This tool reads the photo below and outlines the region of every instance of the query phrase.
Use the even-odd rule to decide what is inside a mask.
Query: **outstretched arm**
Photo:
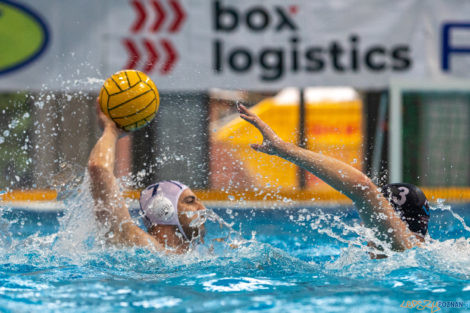
[[[381,193],[378,188],[365,174],[353,167],[343,162],[328,156],[301,148],[293,144],[284,141],[261,119],[241,104],[238,108],[241,117],[259,130],[263,136],[263,144],[251,144],[252,148],[257,151],[281,157],[307,170],[350,198],[355,204],[366,227],[377,229],[376,234],[378,238],[390,243],[393,250],[400,251],[414,246],[413,235],[406,225],[395,212],[393,208]]]
[[[95,214],[99,222],[110,230],[107,235],[110,242],[118,244],[145,246],[152,246],[159,251],[165,248],[160,244],[151,236],[134,224],[131,218],[127,207],[118,186],[116,177],[114,175],[115,157],[116,143],[123,131],[119,130],[115,123],[102,112],[97,104],[97,112],[100,124],[103,128],[103,133],[90,153],[88,164],[88,168],[91,180],[91,189],[93,198],[95,202]]]

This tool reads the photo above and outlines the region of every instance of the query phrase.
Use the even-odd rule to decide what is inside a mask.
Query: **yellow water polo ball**
[[[100,91],[99,102],[102,111],[108,116],[121,128],[127,131],[133,131],[143,127],[151,122],[155,116],[159,107],[160,99],[158,89],[154,83],[145,73],[135,70],[123,70],[114,74],[105,81]]]

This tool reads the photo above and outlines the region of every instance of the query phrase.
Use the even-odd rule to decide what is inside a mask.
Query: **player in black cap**
[[[378,239],[389,244],[390,248],[395,251],[402,251],[418,245],[423,241],[426,234],[429,217],[429,206],[425,196],[419,188],[410,184],[390,184],[379,189],[366,175],[357,169],[343,162],[328,156],[301,148],[295,145],[284,141],[261,119],[241,104],[238,108],[240,117],[252,124],[263,134],[263,143],[250,145],[254,150],[283,158],[309,171],[350,198],[355,204],[365,226],[372,229]]]
[[[386,185],[382,189],[382,193],[393,207],[403,221],[407,224],[408,228],[420,242],[424,242],[424,239],[427,233],[430,214],[430,210],[428,202],[423,192],[415,185],[404,183],[395,183]],[[371,258],[383,258],[387,256],[384,254],[370,253]],[[377,247],[370,241],[368,245],[375,248]]]
[[[399,214],[402,220],[404,220],[407,224],[409,229],[415,234],[419,234],[424,238],[427,232],[430,215],[430,210],[428,202],[423,192],[415,185],[404,183],[386,184],[382,189],[383,195],[387,198],[394,208]]]

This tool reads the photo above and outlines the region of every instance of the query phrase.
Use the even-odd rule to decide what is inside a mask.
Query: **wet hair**
[[[428,224],[430,216],[430,211],[429,204],[423,192],[415,185],[404,183],[395,183],[393,184],[389,184],[382,187],[382,192],[394,208],[399,214],[402,220],[406,222],[410,230],[415,233],[425,236],[428,230]]]

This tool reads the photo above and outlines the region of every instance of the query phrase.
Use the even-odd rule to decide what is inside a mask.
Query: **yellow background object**
[[[362,124],[362,102],[358,99],[353,101],[332,102],[328,101],[313,103],[309,103],[306,108],[306,129],[307,149],[316,152],[320,152],[340,160],[357,168],[362,170],[362,145],[363,141]],[[319,183],[324,184],[318,179],[309,173],[307,186],[312,186]]]
[[[287,199],[295,201],[314,201],[320,204],[320,200],[329,202],[346,203],[352,202],[343,195],[330,189],[322,188],[315,188],[315,190],[283,190],[279,192],[261,191],[241,191],[199,190],[195,190],[196,195],[203,201],[237,201],[241,200],[248,201],[279,201],[282,207],[282,200]],[[434,203],[439,199],[445,199],[448,203],[457,202],[470,202],[470,188],[466,187],[453,187],[443,188],[421,187],[430,202]],[[57,192],[53,190],[16,190],[0,195],[0,201],[5,202],[33,202],[52,201],[56,200]],[[136,200],[140,198],[140,190],[128,190],[124,192],[124,197]]]
[[[243,176],[251,181],[243,182],[237,181],[236,176],[233,182],[233,187],[241,186],[268,187],[276,185],[296,187],[297,182],[296,166],[291,163],[276,157],[257,152],[251,149],[249,143],[262,143],[262,136],[252,125],[239,118],[237,118],[231,122],[216,133],[213,140],[222,144],[224,150],[228,152],[233,159],[241,161],[244,165],[240,168],[248,175]],[[272,127],[281,138],[289,142],[297,142],[298,131],[297,127],[299,118],[298,108],[294,105],[290,105],[276,106],[274,98],[268,98],[251,109]],[[238,163],[233,165],[238,168]]]
[[[212,175],[231,175],[229,183],[222,186],[213,185],[212,188],[221,188],[233,190],[245,189],[249,190],[254,188],[261,189],[294,190],[299,188],[298,169],[295,165],[280,158],[257,152],[251,149],[249,143],[262,143],[262,136],[252,125],[237,117],[216,132],[212,139],[215,152],[212,162],[224,162],[223,169],[218,168]],[[310,101],[306,96],[305,127],[308,149],[330,155],[356,167],[362,169],[362,102],[358,97],[341,100],[316,100]],[[298,143],[299,105],[296,101],[280,101],[277,96],[264,100],[250,109],[267,122],[278,135],[287,142]],[[312,189],[324,190],[328,193],[336,191],[309,173],[307,177],[307,188]]]
[[[127,131],[132,131],[141,128],[149,123],[154,118],[159,107],[160,98],[158,90],[153,81],[147,75],[142,72],[134,70],[123,70],[114,74],[106,80],[100,92],[99,100],[102,111],[108,116],[121,128]]]

